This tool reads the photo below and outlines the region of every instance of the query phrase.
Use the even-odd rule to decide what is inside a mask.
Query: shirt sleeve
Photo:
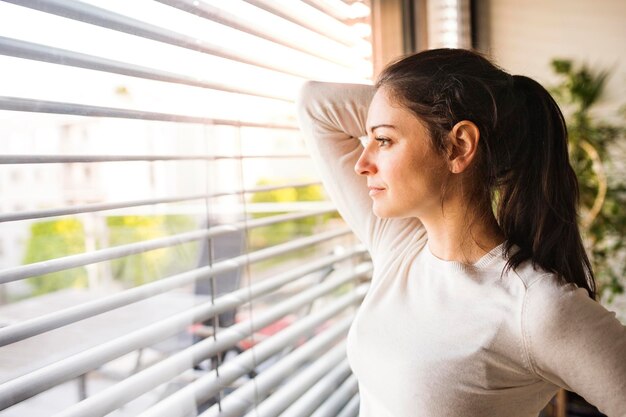
[[[626,417],[626,328],[618,320],[615,313],[608,310],[597,302],[588,297],[586,290],[572,285],[559,285],[550,275],[528,288],[524,305],[523,326],[531,368],[539,377],[556,385],[577,393],[610,417]]]
[[[354,167],[363,149],[359,138],[366,135],[366,126],[367,112],[375,90],[372,85],[330,83],[324,82],[308,81],[302,87],[297,102],[299,122],[308,148],[326,190],[341,215],[357,236],[366,245],[375,263],[380,248],[394,248],[425,237],[425,232],[420,221],[416,218],[396,219],[379,219],[372,213],[372,202],[368,192],[366,178],[355,173]]]

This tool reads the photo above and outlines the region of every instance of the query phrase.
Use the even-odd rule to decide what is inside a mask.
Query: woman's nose
[[[363,150],[360,156],[355,165],[354,169],[357,174],[362,175],[367,175],[375,173],[376,169],[375,165],[372,160],[371,153],[367,145]]]

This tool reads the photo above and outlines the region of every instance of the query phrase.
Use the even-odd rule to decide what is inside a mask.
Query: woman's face
[[[375,94],[369,108],[367,127],[368,138],[364,143],[364,149],[354,168],[358,174],[366,176],[375,215],[382,218],[422,217],[441,209],[441,198],[442,187],[449,173],[445,158],[433,149],[427,128],[417,117],[394,101],[382,86]]]

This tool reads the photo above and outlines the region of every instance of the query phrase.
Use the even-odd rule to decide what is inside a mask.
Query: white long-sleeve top
[[[350,365],[358,380],[360,396],[360,417],[536,417],[560,387],[576,392],[610,417],[626,417],[626,328],[616,319],[616,315],[588,297],[584,289],[558,283],[553,275],[533,268],[529,261],[501,277],[505,262],[501,244],[472,265],[438,259],[430,252],[424,227],[418,219],[379,219],[373,213],[365,178],[355,173],[354,166],[362,150],[359,137],[364,136],[368,106],[374,93],[373,86],[309,82],[304,85],[297,103],[300,123],[309,149],[327,191],[345,220],[370,251],[374,267],[372,283],[348,333],[347,352]]]

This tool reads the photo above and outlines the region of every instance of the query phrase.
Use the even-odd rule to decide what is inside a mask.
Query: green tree
[[[321,218],[317,217],[308,217],[301,219],[279,223],[264,227],[253,229],[249,234],[251,245],[253,249],[277,244],[294,238],[298,236],[304,236],[312,234],[315,226],[326,221],[331,215],[326,215]],[[255,203],[284,203],[304,201],[324,201],[324,195],[321,185],[309,185],[304,187],[290,187],[267,191],[262,191],[254,193],[250,198],[250,202]],[[281,181],[266,179],[262,179],[257,182],[257,186],[278,185]],[[257,218],[272,215],[284,214],[286,212],[272,212],[270,213],[256,213],[253,217]]]
[[[69,218],[59,220],[45,221],[32,224],[30,228],[30,236],[27,242],[23,263],[27,264],[49,260],[65,256],[81,253],[85,251],[85,233],[82,223],[75,219]],[[33,289],[33,295],[39,295],[70,287],[79,288],[87,286],[87,274],[84,266],[68,270],[51,273],[40,276],[27,278],[27,282]]]
[[[136,254],[117,259],[111,261],[111,270],[114,279],[122,282],[127,286],[137,286],[194,267],[198,261],[198,241]],[[78,219],[69,218],[60,220],[39,222],[32,225],[23,262],[25,264],[44,261],[85,252],[85,232],[82,224]],[[195,221],[188,216],[175,215],[134,216],[136,215],[108,217],[106,222],[109,230],[109,246],[117,246],[171,235],[195,229]],[[87,272],[84,266],[30,278],[26,281],[33,287],[33,296],[40,295],[66,288],[86,288],[88,284]]]
[[[198,242],[194,242],[148,251],[113,260],[111,266],[113,278],[131,286],[137,286],[186,269],[193,267],[197,261],[198,253]],[[190,217],[181,215],[160,215],[148,216],[127,215],[123,216],[112,216],[107,218],[107,225],[109,229],[109,246],[115,246],[164,237],[194,229],[194,222]]]
[[[248,249],[251,251],[270,246],[276,245],[296,238],[313,234],[316,227],[320,227],[331,218],[339,216],[333,213],[320,216],[309,217],[252,229],[248,233]],[[283,203],[303,201],[325,201],[323,190],[320,185],[310,185],[303,187],[290,187],[254,193],[250,198],[251,203]],[[257,264],[253,267],[264,270],[289,260],[300,259],[313,255],[317,252],[313,246],[285,254]],[[284,182],[278,180],[262,179],[257,182],[257,186],[272,185],[278,185]],[[253,215],[254,218],[283,214],[286,212],[273,212],[269,213],[258,213]]]

